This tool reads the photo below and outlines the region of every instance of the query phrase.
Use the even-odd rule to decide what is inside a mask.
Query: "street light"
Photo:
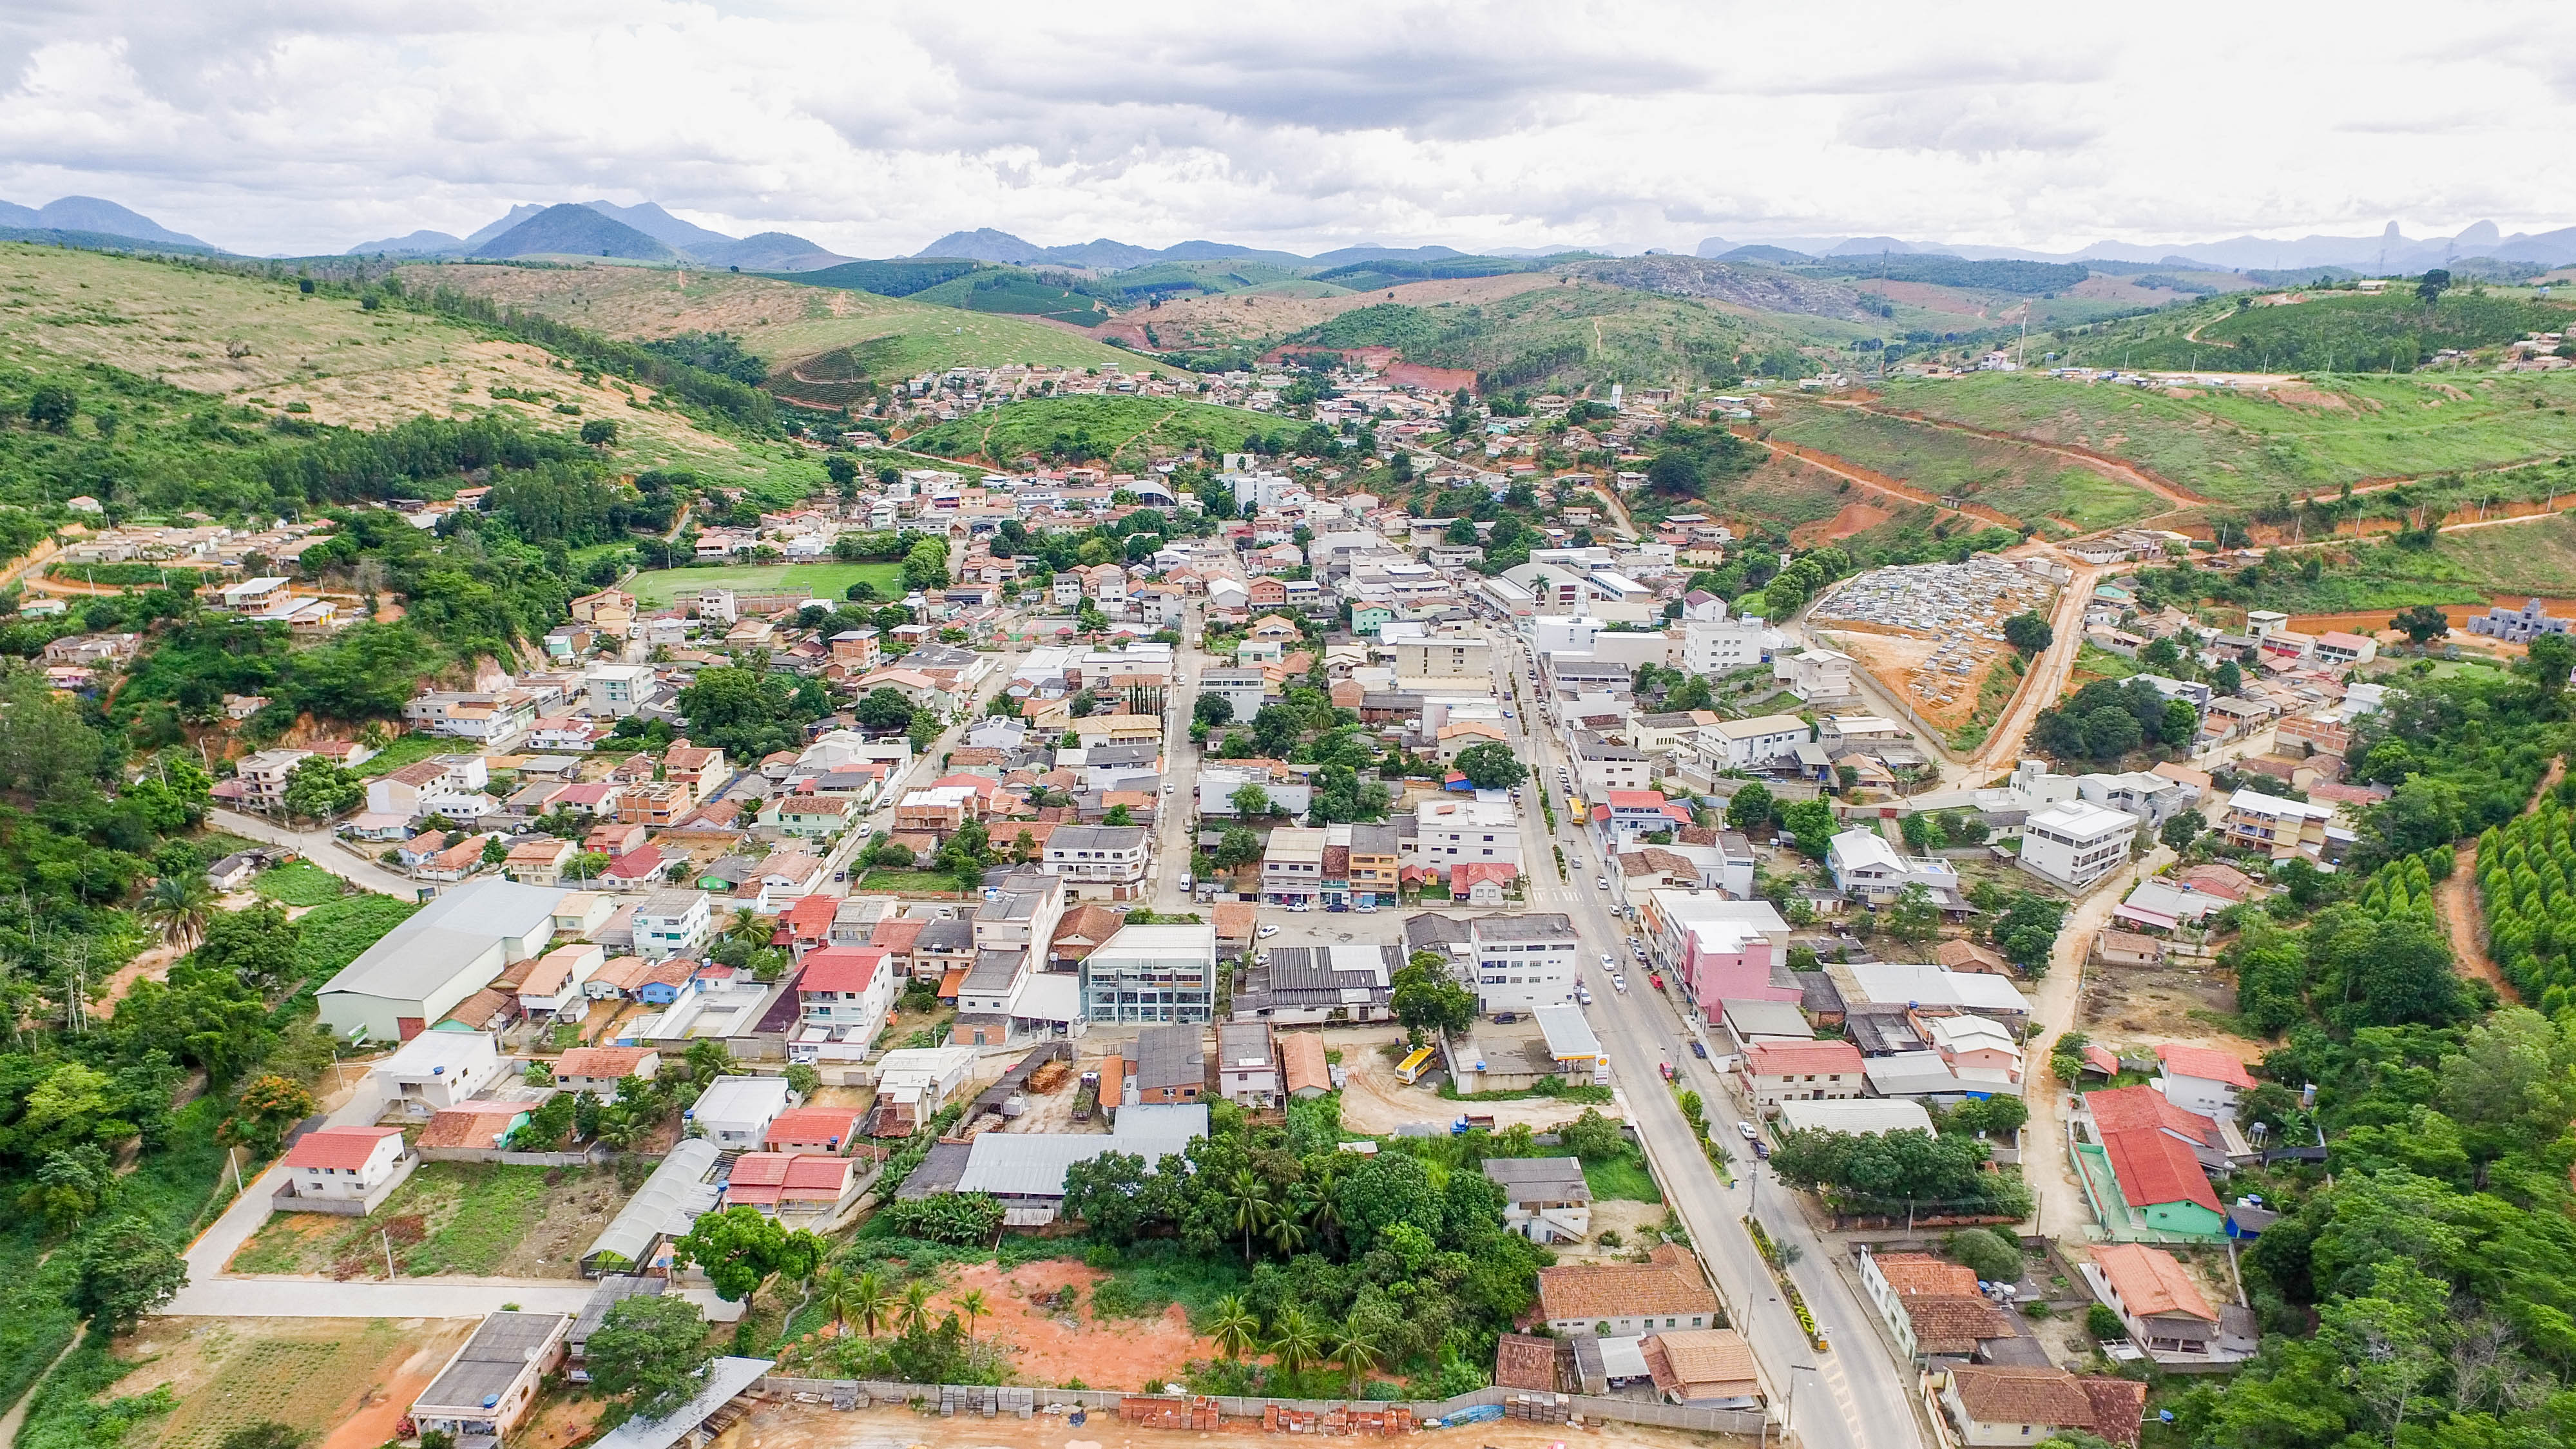
[[[1800,1372],[1817,1373],[1820,1377],[1820,1369],[1814,1363],[1792,1364],[1784,1415],[1783,1436],[1784,1446],[1790,1443],[1794,1435],[1794,1415],[1795,1397],[1798,1381],[1796,1375]]]

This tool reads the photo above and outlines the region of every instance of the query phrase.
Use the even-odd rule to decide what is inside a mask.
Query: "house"
[[[1067,894],[1074,899],[1103,900],[1133,900],[1141,893],[1150,857],[1150,831],[1144,826],[1071,826],[1060,826],[1047,837],[1041,868],[1064,879]]]
[[[1849,1041],[1816,1041],[1802,1042],[1757,1041],[1746,1046],[1739,1059],[1738,1075],[1759,1109],[1775,1109],[1784,1099],[1835,1100],[1860,1097],[1863,1092],[1863,1060],[1859,1049]]]
[[[2059,1368],[2010,1365],[1960,1365],[1938,1378],[1937,1399],[1963,1445],[1972,1449],[2035,1444],[2069,1430],[2089,1433],[2120,1449],[2136,1449],[2147,1388],[2143,1382],[2109,1377],[2079,1377]]]
[[[1577,1242],[1588,1236],[1592,1195],[1578,1159],[1571,1157],[1533,1158],[1495,1158],[1485,1160],[1483,1171],[1502,1191],[1505,1228],[1536,1243]]]
[[[498,880],[480,880],[446,892],[395,927],[322,986],[317,999],[320,1022],[334,1034],[355,1040],[407,1041],[499,976],[505,967],[537,956],[553,937],[553,908],[564,892]]]
[[[1280,1065],[1269,1025],[1259,1022],[1230,1022],[1217,1025],[1217,1090],[1228,1100],[1248,1108],[1265,1111],[1283,1100]]]
[[[2096,933],[2092,950],[2093,959],[2100,964],[2126,966],[2153,966],[2161,964],[2164,958],[2164,944],[2152,936],[2106,928]]]
[[[2219,824],[2229,843],[2243,849],[2265,852],[2274,860],[2284,860],[2297,855],[2319,856],[2326,844],[2326,827],[2336,816],[2332,805],[2292,801],[2268,795],[2250,788],[2240,788],[2229,798]]]
[[[2172,932],[2186,924],[2196,925],[2237,898],[2197,888],[2187,876],[2182,882],[2159,878],[2140,881],[2112,911],[2113,918],[2148,931]]]
[[[1493,1378],[1494,1386],[1500,1389],[1553,1394],[1557,1388],[1556,1358],[1559,1344],[1556,1339],[1529,1334],[1505,1333],[1498,1336],[1497,1357]]]
[[[529,1120],[534,1104],[529,1101],[478,1099],[456,1104],[433,1113],[414,1139],[413,1148],[427,1160],[443,1160],[452,1156],[474,1161],[479,1154],[503,1149],[512,1135]],[[432,1032],[430,1036],[444,1036],[456,1033]]]
[[[1864,1290],[1907,1362],[1918,1363],[1933,1357],[1971,1358],[1984,1340],[2015,1337],[2014,1325],[1984,1294],[1975,1270],[1922,1252],[1875,1253],[1865,1245],[1858,1252],[1859,1276]]]
[[[281,1163],[288,1181],[275,1195],[278,1210],[362,1215],[372,1212],[415,1167],[419,1159],[408,1152],[401,1128],[364,1126],[327,1126],[304,1134],[288,1151]]]
[[[896,983],[887,950],[832,945],[807,952],[794,983],[804,1029],[797,1041],[827,1039],[864,1046],[874,1040],[892,1006]]]
[[[837,1153],[791,1153],[766,1151],[746,1153],[733,1163],[720,1203],[722,1207],[748,1206],[768,1217],[836,1222],[856,1200],[859,1187],[858,1162]]]
[[[369,1085],[386,1107],[414,1118],[423,1118],[466,1101],[496,1082],[502,1073],[496,1039],[481,1032],[431,1031],[414,1036],[390,1056],[370,1067]]]
[[[571,1318],[563,1314],[504,1310],[490,1314],[411,1406],[409,1417],[420,1432],[438,1432],[456,1441],[504,1449],[532,1412],[541,1379],[562,1362]]]
[[[1307,1100],[1324,1095],[1334,1088],[1327,1050],[1319,1032],[1297,1031],[1281,1034],[1277,1039],[1281,1059],[1285,1096],[1290,1099]]]
[[[845,1153],[857,1142],[860,1112],[846,1107],[807,1107],[792,1108],[777,1115],[770,1123],[762,1146],[770,1152],[825,1153]]]
[[[1966,939],[1953,939],[1940,942],[1933,952],[1935,962],[1947,970],[2002,975],[2013,974],[2014,969],[2005,957],[1987,947]]]
[[[797,1102],[795,1094],[783,1078],[723,1075],[710,1084],[690,1113],[691,1126],[720,1149],[752,1150],[760,1147],[773,1120]]]
[[[693,955],[709,938],[712,916],[710,896],[703,890],[657,890],[638,905],[633,921],[633,953],[650,961]]]
[[[311,751],[289,748],[262,750],[239,761],[236,768],[236,777],[242,788],[246,802],[258,808],[270,809],[283,807],[287,783],[297,767],[312,755]]]
[[[1645,1263],[1562,1265],[1539,1269],[1539,1314],[1559,1335],[1587,1331],[1604,1336],[1633,1336],[1661,1330],[1712,1327],[1722,1310],[1689,1250],[1670,1242],[1656,1246]]]
[[[2029,816],[2023,828],[2018,864],[2025,870],[2072,893],[2082,893],[2124,864],[2141,823],[2138,816],[2080,800],[2056,803]]]
[[[2155,1048],[2162,1070],[2159,1086],[2168,1102],[2184,1110],[2224,1121],[2234,1121],[2243,1094],[2257,1085],[2239,1059],[2211,1048],[2167,1043]]]
[[[1809,742],[1809,727],[1795,716],[1775,714],[1739,720],[1722,720],[1708,726],[1705,733],[1721,768],[1757,769],[1780,757],[1794,755],[1797,746]]]
[[[2195,1145],[2208,1118],[2198,1118],[2150,1090],[2129,1088],[2084,1093],[2075,1120],[2093,1140],[2074,1144],[2080,1178],[2099,1222],[2115,1236],[2149,1232],[2215,1241],[2224,1233],[2226,1216]]]
[[[1743,1409],[1760,1407],[1763,1396],[1751,1350],[1741,1334],[1733,1328],[1664,1331],[1645,1336],[1642,1351],[1655,1389],[1666,1401],[1688,1407]]]
[[[606,960],[605,948],[594,943],[574,943],[552,949],[532,964],[516,990],[520,1010],[531,1017],[548,1017],[576,1021],[586,1017],[590,995],[583,989],[589,978]]]
[[[1112,1151],[1154,1162],[1183,1153],[1207,1132],[1208,1107],[1203,1103],[1164,1105],[1131,1105],[1117,1112],[1113,1132],[1023,1133],[986,1132],[976,1136],[960,1153],[937,1147],[896,1191],[898,1197],[913,1200],[950,1193],[988,1193],[1002,1200],[1006,1225],[1035,1228],[1053,1222],[1060,1210],[1066,1169]]]
[[[1903,858],[1878,830],[1857,827],[1840,831],[1829,840],[1827,863],[1838,888],[1875,906],[1892,901],[1908,885],[1922,885],[1938,900],[1956,900],[1960,881],[1954,868],[1936,858]]]
[[[244,852],[224,856],[206,869],[206,880],[215,890],[226,892],[236,891],[247,885],[261,867],[264,858],[254,853]]]
[[[1852,1135],[1883,1135],[1894,1132],[1919,1131],[1932,1136],[1935,1130],[1928,1111],[1918,1099],[1868,1098],[1835,1100],[1783,1099],[1777,1106],[1779,1128],[1785,1131],[1816,1131]]]
[[[2237,1310],[2246,1319],[2230,1334],[2222,1326],[2222,1316],[2178,1258],[2159,1248],[2129,1242],[2093,1246],[2092,1261],[2079,1269],[2100,1300],[2118,1314],[2132,1341],[2151,1355],[2230,1361],[2250,1356],[2253,1327],[2250,1310]]]
[[[1206,1079],[1206,1053],[1203,1030],[1196,1025],[1149,1026],[1138,1035],[1136,1057],[1130,1081],[1140,1102],[1154,1105],[1200,1101]]]
[[[605,1100],[616,1095],[622,1082],[631,1077],[649,1079],[658,1073],[661,1063],[660,1053],[653,1047],[577,1047],[563,1052],[554,1063],[555,1084],[560,1090],[591,1093]]]
[[[2378,645],[2375,638],[2343,631],[2327,631],[2316,638],[2312,651],[2315,658],[2329,665],[2347,667],[2371,661],[2376,657]]]

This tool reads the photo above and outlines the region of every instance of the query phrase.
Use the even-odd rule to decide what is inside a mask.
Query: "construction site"
[[[1833,630],[1832,643],[1861,663],[1882,687],[1901,698],[1928,722],[1947,730],[1966,723],[1975,712],[1988,675],[2012,652],[2003,630],[2004,620],[2025,612],[2048,614],[2058,586],[2048,579],[2004,558],[1977,554],[1963,563],[1885,567],[1854,576],[1816,605],[1808,618],[1815,627]]]

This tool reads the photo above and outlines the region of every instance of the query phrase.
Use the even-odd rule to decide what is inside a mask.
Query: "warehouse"
[[[349,964],[321,988],[318,998],[319,1021],[336,1036],[376,1041],[409,1040],[440,1019],[514,963],[541,954],[552,938],[554,906],[567,892],[494,879],[465,882],[423,907]]]

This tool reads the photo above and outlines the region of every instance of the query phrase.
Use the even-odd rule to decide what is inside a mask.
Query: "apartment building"
[[[2125,864],[2141,822],[2138,816],[2081,800],[2058,803],[2030,816],[2024,827],[2018,861],[2022,868],[2062,888],[2081,893]]]

